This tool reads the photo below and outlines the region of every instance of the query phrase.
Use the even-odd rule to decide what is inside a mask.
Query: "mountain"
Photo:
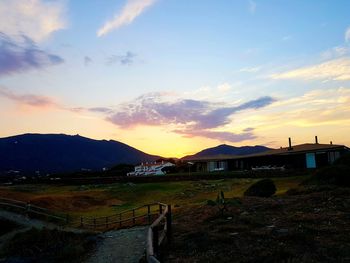
[[[182,159],[187,160],[191,159],[207,157],[221,155],[245,155],[258,153],[270,150],[270,148],[263,146],[247,146],[237,147],[224,144],[218,146],[210,148],[205,149],[193,155],[189,155],[182,158]]]
[[[0,172],[12,170],[28,173],[32,173],[36,171],[43,173],[58,173],[71,172],[83,170],[100,170],[106,167],[111,167],[115,165],[123,163],[134,164],[144,161],[153,161],[159,158],[159,156],[150,155],[120,142],[111,140],[94,140],[77,135],[73,136],[61,134],[25,134],[4,138],[0,138]]]

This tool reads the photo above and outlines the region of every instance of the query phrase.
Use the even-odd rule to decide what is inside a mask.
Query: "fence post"
[[[172,235],[172,218],[171,205],[169,205],[167,206],[168,210],[166,217],[167,231],[167,239],[169,244],[171,243]]]
[[[26,216],[29,217],[30,213],[30,209],[31,205],[29,200],[26,205]]]
[[[162,204],[159,204],[159,214],[161,215],[163,211],[162,206]]]
[[[151,222],[151,213],[150,215],[151,211],[151,208],[149,204],[147,206],[148,213],[147,211],[148,217],[148,224],[152,223]]]
[[[132,212],[133,216],[133,224],[134,226],[136,222],[135,217],[135,209],[132,210],[133,214]]]
[[[159,236],[158,225],[157,225],[152,228],[152,233],[153,231],[152,236],[154,238],[152,238],[154,253],[156,257],[158,257],[159,251]]]

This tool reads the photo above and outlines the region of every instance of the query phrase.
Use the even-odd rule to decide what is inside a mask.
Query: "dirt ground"
[[[206,205],[188,209],[183,209],[180,214],[174,218],[174,240],[171,249],[166,257],[166,262],[350,262],[350,189],[329,188],[297,193],[269,198],[261,198],[247,197],[230,199],[224,217],[220,215],[218,207]]]

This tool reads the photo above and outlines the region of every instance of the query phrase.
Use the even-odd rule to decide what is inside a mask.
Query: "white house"
[[[134,171],[127,174],[127,176],[134,176],[153,175],[165,175],[165,172],[162,171],[163,168],[168,167],[175,166],[175,164],[169,162],[165,162],[164,161],[160,162],[153,162],[147,163],[149,162],[143,163],[142,163],[139,165],[135,166]]]

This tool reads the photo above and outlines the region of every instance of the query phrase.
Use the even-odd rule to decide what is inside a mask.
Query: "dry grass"
[[[217,193],[222,190],[227,198],[240,197],[249,186],[258,179],[222,179],[220,180],[210,180],[192,181],[149,183],[134,184],[130,183],[118,183],[106,185],[63,186],[53,185],[24,185],[0,187],[0,196],[25,201],[30,201],[34,204],[50,209],[54,211],[67,213],[73,216],[81,215],[90,216],[103,216],[122,211],[131,208],[158,201],[174,205],[175,209],[194,205],[205,204],[207,200],[216,198]],[[282,194],[289,189],[297,186],[305,177],[286,177],[284,178],[273,178],[277,188],[277,194]]]

